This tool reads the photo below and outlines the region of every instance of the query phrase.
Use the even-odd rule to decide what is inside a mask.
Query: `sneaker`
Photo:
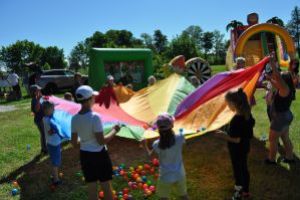
[[[231,199],[232,200],[242,200],[241,192],[239,191],[235,191]]]
[[[277,165],[276,161],[273,161],[267,158],[268,159],[265,159],[264,163],[267,165]]]
[[[241,194],[242,188],[242,186],[239,186],[235,185],[234,188],[235,191],[231,199],[234,200],[241,200],[242,198]]]

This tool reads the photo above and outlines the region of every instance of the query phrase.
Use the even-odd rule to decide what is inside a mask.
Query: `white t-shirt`
[[[102,123],[100,117],[97,113],[91,111],[84,114],[76,114],[72,119],[71,125],[72,133],[77,133],[80,139],[80,149],[84,151],[95,152],[99,152],[103,149],[104,145],[100,145],[97,140],[95,134],[96,133],[103,132],[103,128]]]
[[[43,119],[43,120],[45,135],[46,140],[47,144],[49,144],[53,146],[56,146],[60,144],[61,143],[61,139],[59,135],[55,132],[56,130],[51,129],[51,124],[50,126],[51,120],[49,117],[45,116]]]
[[[18,84],[19,76],[17,74],[13,73],[11,74],[9,74],[7,78],[8,83],[12,86],[16,86]]]
[[[172,147],[163,150],[159,148],[159,139],[153,142],[153,148],[158,155],[160,164],[159,171],[159,177],[161,181],[168,183],[173,183],[183,179],[185,176],[185,171],[182,158],[182,145],[186,142],[182,133],[178,133],[180,134],[175,134],[175,143]]]

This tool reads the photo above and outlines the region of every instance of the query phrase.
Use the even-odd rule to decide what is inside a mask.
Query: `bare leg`
[[[107,182],[102,182],[100,183],[102,188],[104,192],[104,200],[113,200],[113,196],[111,182],[109,181],[105,181]]]
[[[278,149],[278,143],[279,137],[279,133],[278,133],[275,131],[270,129],[269,138],[270,146],[269,151],[269,155],[268,157],[270,161],[274,161],[276,160],[276,156]]]
[[[285,149],[285,155],[286,159],[292,160],[293,158],[293,146],[291,141],[289,137],[289,129],[288,129],[281,134],[281,138],[283,142]]]
[[[88,187],[88,200],[98,200],[97,184],[97,182],[90,182],[92,183],[87,183]]]

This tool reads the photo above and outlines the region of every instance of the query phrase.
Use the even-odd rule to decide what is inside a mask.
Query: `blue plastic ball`
[[[14,188],[11,192],[13,196],[17,195],[18,193],[18,189]]]

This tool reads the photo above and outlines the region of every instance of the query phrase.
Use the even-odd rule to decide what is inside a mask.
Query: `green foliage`
[[[277,24],[278,25],[284,27],[284,23],[283,20],[276,16],[274,17],[273,17],[268,20],[267,19],[267,23]]]
[[[0,53],[0,58],[1,60],[5,65],[8,69],[15,71],[18,73],[22,72],[23,69],[26,63],[33,62],[41,64],[41,58],[44,52],[44,49],[39,45],[34,43],[27,40],[19,41],[19,39],[16,43],[9,45],[6,47],[2,46]]]
[[[212,32],[204,32],[203,35],[202,40],[203,44],[202,42],[202,48],[204,49],[204,53],[206,59],[207,57],[208,52],[212,49],[213,45],[214,33]]]
[[[64,54],[63,49],[59,49],[58,47],[54,46],[50,46],[46,48],[45,49],[42,56],[41,60],[41,64],[43,65],[46,63],[48,63],[51,67],[51,69],[62,69],[66,67],[65,65],[64,58]]]
[[[287,24],[286,26],[289,32],[292,36],[293,37],[296,44],[297,50],[298,52],[298,56],[300,56],[300,8],[297,6],[295,6],[291,13],[291,19]]]
[[[200,54],[198,54],[196,45],[193,41],[193,40],[188,33],[184,32],[182,34],[174,38],[170,43],[167,53],[168,58],[171,59],[176,56],[179,55],[184,55],[187,61],[189,58],[196,57]]]
[[[197,48],[198,51],[201,51],[201,46],[203,41],[202,40],[203,31],[200,26],[192,25],[190,26],[183,31],[183,33],[188,35],[195,44]]]
[[[51,68],[51,67],[47,62],[43,65],[42,69],[43,67],[43,70],[50,70]]]
[[[226,31],[231,30],[229,29],[234,29],[240,26],[243,26],[243,23],[241,22],[236,20],[232,20],[226,27]]]
[[[65,67],[63,50],[55,46],[51,46],[46,48],[41,47],[40,45],[33,42],[26,40],[18,41],[13,44],[9,45],[5,47],[3,45],[0,51],[0,61],[3,62],[8,69],[21,73],[25,71],[25,66],[29,63],[33,63],[39,66],[43,66],[47,63],[53,68],[63,68]]]
[[[156,30],[154,31],[153,40],[153,44],[157,53],[161,54],[162,53],[166,50],[168,42],[167,37],[165,34],[164,36],[160,30]]]

